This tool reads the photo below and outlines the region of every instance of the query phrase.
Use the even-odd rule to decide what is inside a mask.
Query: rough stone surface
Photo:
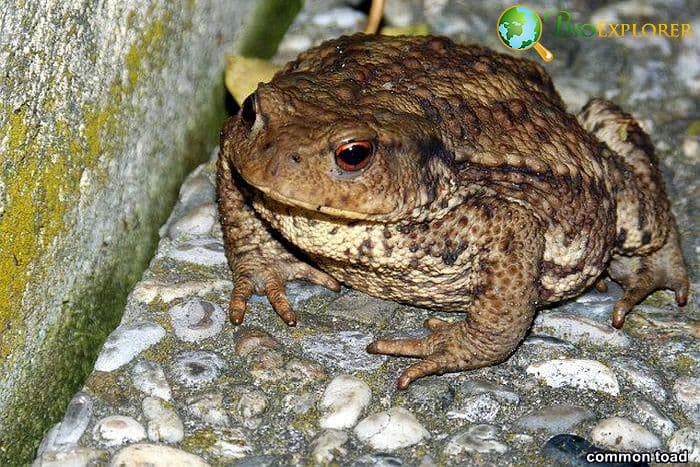
[[[422,323],[429,315],[458,320],[461,316],[441,314],[374,299],[346,289],[338,294],[297,281],[286,288],[300,321],[295,328],[286,327],[262,296],[250,301],[244,325],[236,328],[225,321],[219,333],[192,343],[178,338],[169,310],[190,300],[206,300],[226,310],[231,288],[231,275],[222,259],[220,231],[191,235],[174,227],[202,217],[197,207],[213,203],[213,164],[199,167],[183,186],[178,204],[161,232],[160,249],[127,303],[124,324],[148,320],[166,329],[165,337],[116,371],[92,373],[83,390],[94,400],[89,426],[74,449],[103,450],[107,462],[122,448],[101,446],[90,437],[92,426],[105,416],[128,415],[147,426],[141,403],[149,394],[133,385],[135,371],[146,361],[160,365],[171,394],[169,402],[183,420],[184,438],[171,446],[196,456],[213,465],[230,464],[240,466],[309,465],[326,461],[350,466],[450,465],[559,465],[581,461],[586,453],[604,449],[591,443],[593,426],[612,417],[625,418],[665,442],[659,449],[694,446],[692,389],[687,383],[700,376],[700,353],[697,349],[697,304],[693,300],[683,311],[674,305],[670,293],[658,292],[632,311],[621,333],[610,328],[610,311],[622,292],[611,282],[607,293],[592,291],[545,311],[551,317],[566,315],[570,331],[540,325],[506,362],[493,367],[420,379],[403,392],[395,390],[395,379],[411,360],[369,356],[363,348],[373,337],[424,336]],[[557,56],[547,67],[571,108],[597,94],[611,98],[644,121],[654,122],[652,134],[679,220],[688,259],[696,271],[693,194],[699,179],[693,172],[696,162],[682,151],[691,123],[699,119],[691,92],[692,78],[675,72],[680,54],[697,53],[696,44],[668,40],[671,55],[662,55],[650,43],[637,50],[618,40],[588,39],[582,48],[572,39],[554,40],[546,24],[543,41]],[[498,2],[460,2],[400,0],[414,22],[427,22],[434,33],[447,33],[464,42],[483,42],[503,51],[492,27],[501,9]],[[361,380],[372,396],[360,412],[360,422],[342,430],[322,428],[321,421],[329,413],[321,403],[329,385],[342,374]],[[347,4],[332,0],[325,2],[307,2],[274,61],[283,61],[322,39],[355,30],[338,27],[343,21],[325,21],[323,28],[311,21],[316,15]],[[684,17],[680,3],[665,10],[658,1],[645,8],[651,21]],[[550,385],[526,371],[542,365],[546,361],[568,384]],[[409,412],[415,423],[388,423],[399,406]],[[398,427],[410,427],[415,444],[399,447]],[[574,20],[586,21],[591,14],[579,1]],[[214,378],[191,384],[195,375],[212,374]],[[192,358],[193,352],[204,352],[208,359]],[[199,262],[191,258],[201,253],[210,259]],[[458,412],[473,418],[447,417]]]

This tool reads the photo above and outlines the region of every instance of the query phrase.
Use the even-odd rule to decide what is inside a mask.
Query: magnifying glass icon
[[[543,28],[541,19],[537,12],[531,8],[523,5],[515,5],[504,10],[500,16],[497,23],[497,29],[498,35],[502,43],[507,47],[516,50],[526,50],[532,47],[546,63],[553,60],[554,56],[552,52],[539,43]]]

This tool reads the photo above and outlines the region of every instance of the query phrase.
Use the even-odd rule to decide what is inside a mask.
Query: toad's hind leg
[[[683,305],[687,302],[689,285],[687,271],[680,248],[678,232],[659,170],[658,161],[649,137],[640,127],[636,120],[613,103],[599,99],[592,99],[582,110],[578,117],[582,126],[607,145],[612,151],[607,153],[613,169],[612,176],[617,178],[614,183],[618,188],[616,196],[617,208],[617,240],[608,272],[611,278],[620,284],[624,290],[623,298],[615,305],[612,317],[612,325],[618,328],[623,326],[626,314],[639,302],[655,290],[667,288],[674,290],[677,304]]]
[[[431,333],[426,337],[419,339],[380,339],[369,345],[367,349],[370,353],[419,358],[422,360],[406,368],[397,381],[397,388],[404,389],[413,381],[424,376],[479,368],[499,363],[505,360],[519,344],[532,323],[538,294],[539,264],[543,249],[543,239],[536,221],[522,207],[512,206],[493,207],[493,225],[500,226],[500,230],[483,245],[484,257],[480,258],[480,271],[477,281],[471,292],[474,296],[474,301],[464,321],[451,323],[435,318],[426,319],[425,326]]]
[[[609,267],[609,276],[621,285],[624,291],[623,297],[617,302],[613,310],[612,323],[614,327],[619,328],[623,326],[626,314],[638,303],[643,300],[646,296],[659,289],[672,289],[675,293],[675,299],[678,305],[682,306],[687,303],[689,288],[689,280],[682,256],[675,225],[675,223],[663,248],[644,256],[614,256]]]

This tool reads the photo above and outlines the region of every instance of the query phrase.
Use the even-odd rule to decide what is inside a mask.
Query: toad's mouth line
[[[265,196],[286,206],[297,207],[313,213],[318,213],[337,218],[342,218],[352,220],[378,221],[380,217],[387,213],[370,213],[346,210],[312,203],[284,195],[266,186],[260,184],[254,183],[240,171],[238,172],[245,181],[250,186]]]

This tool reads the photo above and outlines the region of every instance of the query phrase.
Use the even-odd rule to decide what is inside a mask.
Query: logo
[[[554,59],[554,54],[539,42],[543,32],[543,17],[553,28],[553,35],[559,38],[590,38],[643,40],[650,37],[660,36],[672,39],[677,39],[692,36],[691,23],[653,23],[647,22],[642,24],[631,22],[627,23],[599,20],[594,23],[577,23],[572,20],[572,14],[565,10],[552,9],[545,11],[542,17],[532,8],[524,5],[514,5],[504,10],[499,17],[497,23],[497,34],[502,43],[508,48],[521,51],[533,48],[544,61],[548,62]]]
[[[542,20],[536,11],[529,7],[522,5],[516,5],[506,9],[500,16],[497,23],[497,27],[498,35],[501,41],[505,46],[515,50],[526,50],[530,48],[534,48],[541,58],[547,62],[553,60],[554,56],[546,47],[539,43],[543,29]]]

